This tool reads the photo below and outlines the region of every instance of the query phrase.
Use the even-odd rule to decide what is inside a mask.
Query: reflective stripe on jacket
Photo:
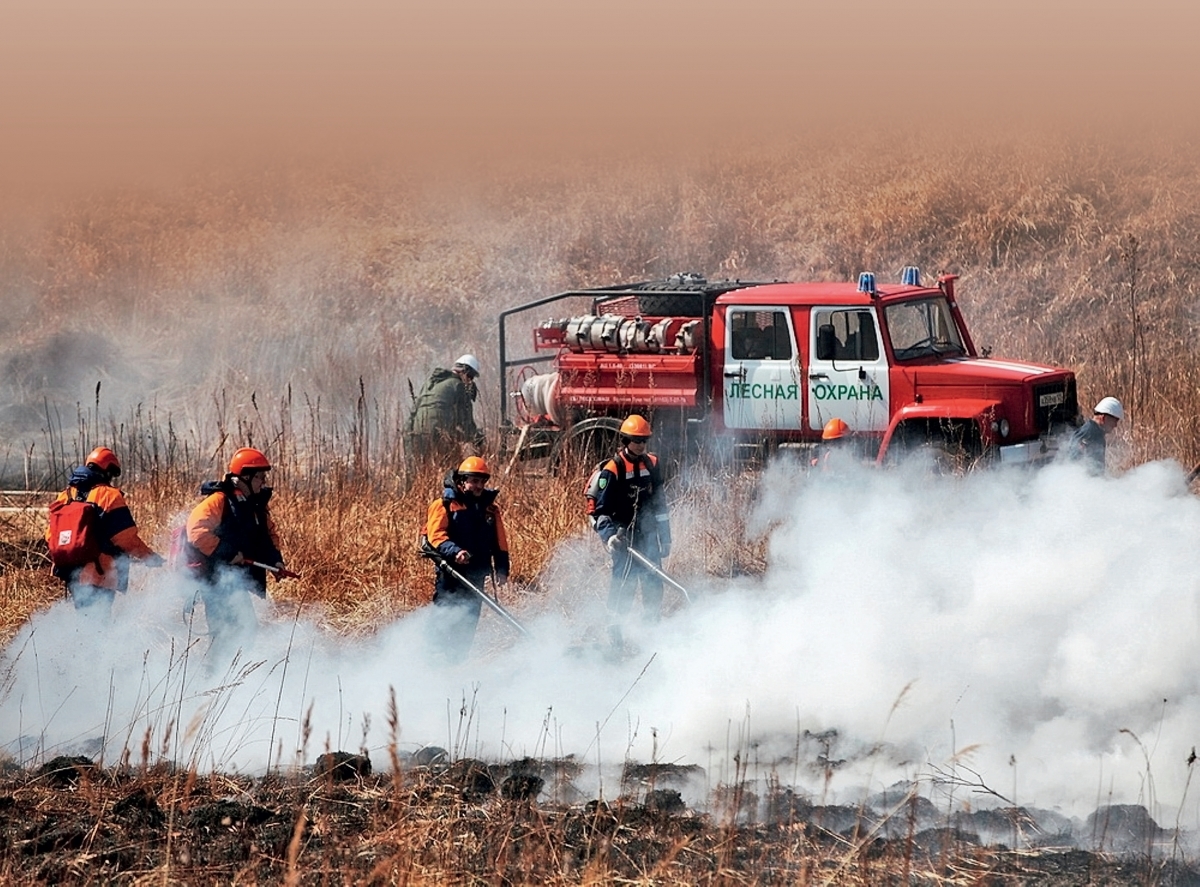
[[[656,454],[648,453],[641,459],[631,460],[623,449],[601,468],[597,482],[597,493],[589,506],[594,528],[605,542],[620,530],[631,528],[635,534],[657,539],[662,545],[670,545],[669,505],[662,491],[662,483]]]

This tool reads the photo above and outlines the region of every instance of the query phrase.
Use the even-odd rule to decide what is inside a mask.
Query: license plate
[[[1061,392],[1056,393],[1051,393],[1040,395],[1038,401],[1040,407],[1049,407],[1063,404],[1065,400],[1065,394]]]

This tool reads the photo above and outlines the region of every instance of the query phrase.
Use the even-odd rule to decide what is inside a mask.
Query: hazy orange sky
[[[401,0],[6,0],[0,7],[0,178],[9,188],[137,177],[283,150],[321,155],[395,154],[465,143],[487,152],[639,133],[693,142],[720,132],[824,127],[829,121],[854,122],[874,138],[894,114],[914,125],[972,125],[990,118],[1189,122],[1200,80],[1200,4],[1187,0],[819,0],[587,0],[445,0],[418,4]]]

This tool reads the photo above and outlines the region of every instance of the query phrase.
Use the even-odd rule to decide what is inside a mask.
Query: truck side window
[[[879,344],[873,317],[869,311],[854,310],[816,311],[817,333],[817,359],[873,362],[879,359]]]
[[[818,360],[830,361],[835,359],[838,345],[834,326],[830,323],[820,323],[818,327],[817,338],[816,356]]]
[[[785,312],[772,311],[731,311],[729,315],[731,357],[735,360],[790,360],[793,352],[790,333]]]

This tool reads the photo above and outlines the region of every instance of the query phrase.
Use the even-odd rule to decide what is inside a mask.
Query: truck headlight
[[[993,420],[990,426],[993,433],[998,434],[1000,438],[1007,438],[1009,434],[1011,426],[1007,419],[1002,419],[998,420]]]

